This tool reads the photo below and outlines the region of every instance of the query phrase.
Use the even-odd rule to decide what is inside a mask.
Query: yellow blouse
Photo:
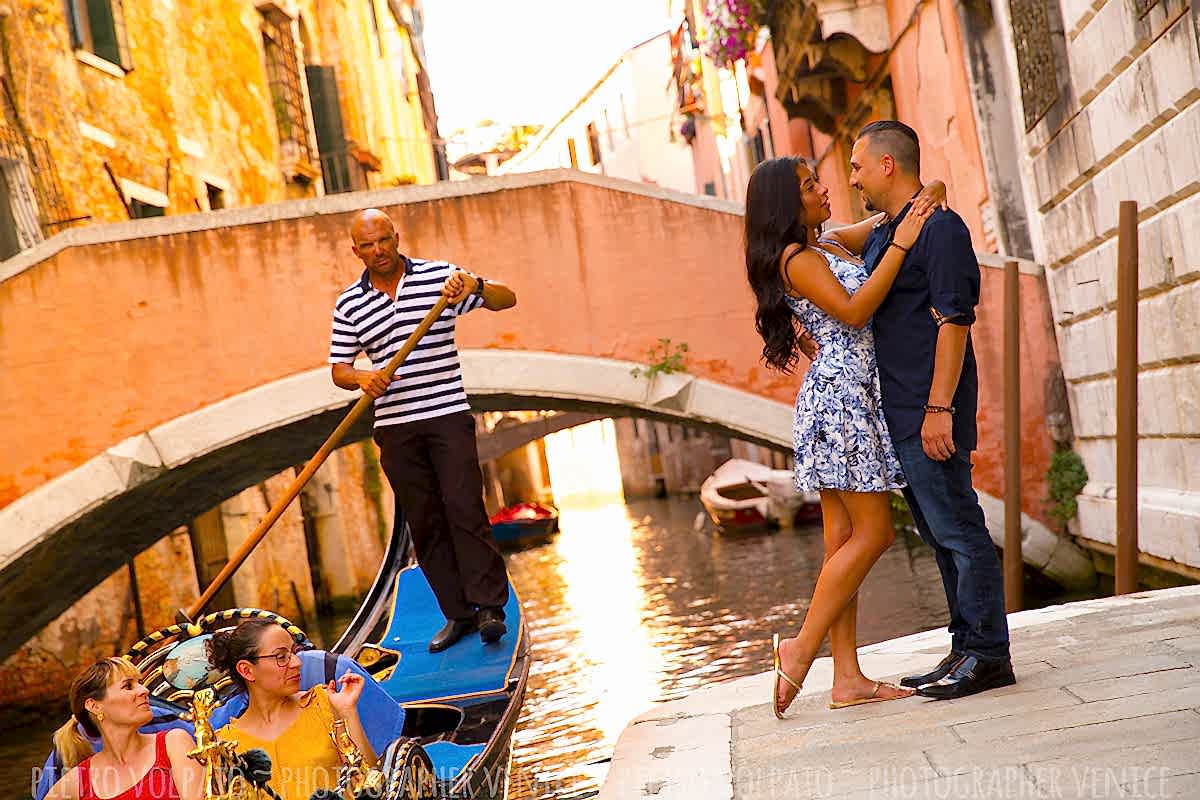
[[[334,715],[325,687],[318,685],[301,696],[301,711],[291,725],[273,741],[263,740],[240,729],[236,718],[217,731],[218,738],[236,743],[238,752],[260,747],[270,756],[272,765],[271,787],[285,800],[309,800],[313,791],[322,788],[332,788],[336,785],[341,762],[330,735]]]

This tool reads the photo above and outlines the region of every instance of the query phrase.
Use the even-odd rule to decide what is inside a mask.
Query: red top
[[[90,775],[90,757],[79,764],[79,771],[78,775],[80,800],[180,800],[180,796],[173,780],[170,761],[165,744],[166,730],[155,734],[155,761],[142,778],[131,787],[111,798],[100,798],[94,791]]]

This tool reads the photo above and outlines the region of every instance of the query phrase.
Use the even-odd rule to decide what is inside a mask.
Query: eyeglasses
[[[289,648],[280,648],[270,653],[251,656],[247,656],[244,660],[251,661],[256,661],[265,658],[272,658],[279,667],[286,667],[290,662],[293,655],[297,655],[305,649],[300,644],[296,644]]]

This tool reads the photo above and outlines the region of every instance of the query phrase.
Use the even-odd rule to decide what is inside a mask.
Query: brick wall
[[[1115,366],[1116,234],[1119,200],[1137,200],[1140,213],[1139,246],[1139,464],[1140,546],[1148,554],[1194,566],[1200,565],[1200,316],[1200,28],[1194,3],[1162,0],[1140,20],[1131,4],[1116,0],[1063,0],[1061,10],[1065,44],[1059,99],[1042,120],[1024,136],[1024,161],[1038,258],[1046,264],[1051,306],[1072,410],[1076,449],[1083,458],[1091,480],[1080,499],[1079,529],[1084,537],[1108,543],[1115,542]]]

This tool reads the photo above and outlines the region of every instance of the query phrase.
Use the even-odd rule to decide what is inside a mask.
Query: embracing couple
[[[849,178],[875,216],[835,231],[821,230],[830,215],[827,190],[803,159],[778,157],[758,165],[748,184],[745,215],[747,275],[757,298],[756,327],[764,341],[763,358],[769,366],[787,373],[796,365],[801,351],[814,358],[797,397],[794,433],[797,489],[820,492],[826,555],[802,629],[792,638],[773,640],[775,714],[781,718],[800,688],[827,634],[830,638],[834,669],[831,708],[920,696],[947,700],[1013,683],[1001,569],[971,482],[971,452],[976,446],[977,376],[970,335],[980,284],[979,268],[965,223],[945,205],[945,187],[939,181],[923,189],[919,176],[919,139],[911,128],[894,120],[867,124],[853,145]],[[870,569],[894,539],[889,494],[897,488],[903,492],[922,539],[934,550],[950,610],[951,652],[927,674],[903,678],[900,688],[864,676],[856,652],[857,591]]]

